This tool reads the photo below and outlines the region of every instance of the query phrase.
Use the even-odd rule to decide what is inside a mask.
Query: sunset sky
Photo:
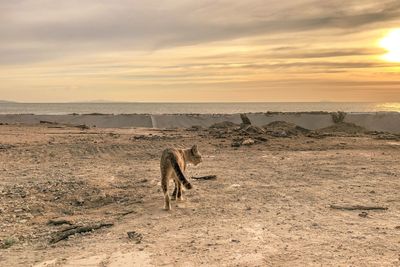
[[[0,0],[0,99],[27,102],[57,102],[101,100],[114,101],[171,102],[290,101],[400,101],[400,36],[400,0],[323,0],[249,0],[245,1],[221,0],[171,0],[167,1],[143,0],[70,0],[66,1],[46,0]]]

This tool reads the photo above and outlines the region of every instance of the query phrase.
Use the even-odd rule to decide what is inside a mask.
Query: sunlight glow
[[[390,62],[400,62],[400,29],[396,29],[391,31],[380,41],[380,46],[388,51],[389,52],[382,56],[383,59]]]

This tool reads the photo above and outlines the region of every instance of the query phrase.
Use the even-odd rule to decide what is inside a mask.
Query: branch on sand
[[[192,176],[192,179],[203,180],[213,180],[217,178],[217,176],[215,175],[209,175],[205,176]]]
[[[95,224],[86,226],[79,226],[73,227],[63,231],[57,233],[50,241],[51,244],[53,244],[65,239],[74,234],[87,232],[99,229],[105,227],[110,227],[114,225],[113,223],[97,223],[99,224]]]
[[[345,206],[337,205],[330,205],[330,208],[340,210],[388,210],[388,208],[387,207],[377,206],[372,206],[354,205]]]

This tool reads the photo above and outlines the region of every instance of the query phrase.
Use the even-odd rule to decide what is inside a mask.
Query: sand
[[[398,266],[400,246],[400,139],[394,135],[351,133],[300,134],[281,137],[265,132],[265,139],[248,146],[231,147],[237,138],[258,138],[262,133],[245,132],[238,129],[184,129],[162,130],[145,128],[127,129],[98,129],[81,130],[75,127],[53,128],[49,125],[22,126],[2,125],[0,131],[0,266]],[[185,200],[173,203],[173,211],[164,212],[159,173],[159,158],[163,149],[170,146],[186,147],[197,143],[205,161],[199,167],[188,167],[187,176],[218,175],[216,180],[191,180],[194,189],[184,193]],[[64,219],[75,225],[105,222],[114,223],[112,227],[76,235],[55,244],[48,244],[54,235],[70,225],[47,225],[50,219]],[[335,210],[331,205],[370,205],[388,208],[387,210]],[[141,233],[142,241],[129,239],[127,234],[131,231]]]

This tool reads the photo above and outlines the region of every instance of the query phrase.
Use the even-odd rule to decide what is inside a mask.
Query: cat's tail
[[[170,160],[173,168],[179,180],[183,185],[186,189],[192,189],[192,187],[191,183],[187,180],[180,167],[178,163],[174,157],[171,157]]]

